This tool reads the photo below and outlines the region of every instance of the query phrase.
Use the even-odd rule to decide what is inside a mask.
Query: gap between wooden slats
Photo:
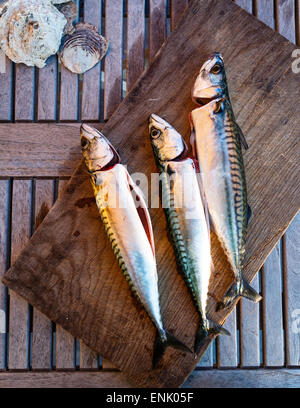
[[[32,360],[31,364],[32,368],[37,370],[42,369],[51,369],[52,336],[52,323],[48,318],[36,309],[33,309],[32,347]],[[54,180],[37,179],[34,183],[35,191],[34,198],[35,196],[35,217],[34,215],[35,224],[34,228],[36,230],[51,208],[54,200]]]
[[[284,288],[285,327],[287,347],[286,348],[286,362],[287,366],[300,366],[300,262],[299,258],[300,238],[300,213],[298,213],[285,235],[283,239],[283,252]]]
[[[59,62],[60,76],[60,110],[59,119],[62,121],[76,121],[80,119],[78,113],[79,115],[79,79],[78,75],[73,73],[66,68]],[[79,0],[74,1],[76,2],[78,9],[78,14],[76,22],[78,22],[79,18],[80,9],[79,4]]]
[[[13,96],[12,87],[13,65],[9,59],[5,57],[5,73],[0,73],[0,102],[1,100],[0,107],[0,121],[8,121],[12,120],[12,104],[13,106],[12,100]]]
[[[4,274],[9,265],[9,226],[10,200],[10,180],[0,180],[0,279]],[[7,303],[7,290],[4,285],[0,281],[0,370],[5,369],[7,364],[6,359],[6,325],[8,316]]]
[[[82,112],[81,116],[82,120],[100,120],[100,100],[101,78],[101,62],[83,75],[82,84]],[[88,23],[93,24],[101,33],[102,6],[102,2],[98,0],[85,0],[84,5],[84,21]]]
[[[10,291],[10,303],[9,308],[10,312],[9,321],[9,342],[8,365],[8,369],[25,369],[29,368],[29,354],[30,350],[29,331],[29,308],[27,302],[22,298],[12,291]],[[12,202],[12,212],[11,217],[12,221],[11,232],[11,263],[14,263],[20,253],[25,246],[32,232],[32,180],[15,180],[13,181]]]
[[[73,336],[68,332],[58,325],[56,325],[55,340],[55,363],[56,369],[76,369],[76,342]],[[58,187],[58,194],[62,194],[61,193],[69,180],[59,180]]]
[[[122,98],[122,65],[123,21],[123,1],[117,0],[106,0],[105,9],[105,36],[109,43],[109,49],[105,59],[105,69],[104,76],[105,74],[104,91],[104,120],[108,120],[109,118],[118,106]]]

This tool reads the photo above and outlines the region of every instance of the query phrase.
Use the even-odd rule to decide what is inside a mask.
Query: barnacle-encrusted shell
[[[95,66],[104,56],[108,47],[108,41],[100,35],[95,27],[87,23],[78,23],[75,27],[75,32],[71,35],[66,36],[62,49],[59,55],[61,63],[71,71],[78,74],[83,73]]]
[[[67,20],[67,25],[66,25],[64,30],[64,34],[72,34],[75,30],[73,23],[77,16],[78,12],[77,6],[73,1],[70,1],[57,5],[58,10],[64,15]]]
[[[44,67],[47,59],[51,55],[56,54],[60,46],[64,28],[67,22],[66,18],[58,10],[49,0],[8,0],[2,9],[0,17],[0,46],[11,60],[17,63],[23,63],[29,66],[36,66],[40,68]]]

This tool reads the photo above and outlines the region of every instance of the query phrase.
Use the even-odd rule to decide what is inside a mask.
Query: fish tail
[[[172,347],[179,350],[191,353],[193,352],[183,343],[179,340],[172,334],[166,331],[162,333],[158,332],[156,338],[154,347],[153,362],[153,368],[156,368],[159,362],[163,356],[165,352],[168,347]]]
[[[216,336],[221,334],[224,335],[230,336],[230,332],[224,328],[220,325],[213,321],[209,320],[209,328],[205,327],[204,326],[202,322],[199,324],[196,335],[194,347],[194,350],[196,354],[198,353],[205,340],[209,335],[213,335]]]
[[[238,281],[231,286],[228,291],[224,296],[222,300],[217,306],[217,311],[218,311],[230,306],[241,296],[250,300],[256,303],[260,301],[262,299],[261,295],[256,292],[250,285],[246,280],[242,279],[240,285]]]

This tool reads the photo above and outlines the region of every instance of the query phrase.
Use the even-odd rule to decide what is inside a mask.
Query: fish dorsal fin
[[[126,169],[126,174],[129,187],[130,191],[135,195],[135,199],[139,202],[139,206],[136,209],[146,234],[152,250],[154,257],[155,255],[155,249],[153,232],[151,220],[149,212],[144,199],[143,196],[142,192],[134,182],[129,174]]]
[[[235,123],[237,128],[240,140],[246,151],[249,147],[246,140],[244,135],[240,127],[237,123]]]

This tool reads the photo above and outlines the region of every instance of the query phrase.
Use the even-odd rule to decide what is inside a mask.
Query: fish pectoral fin
[[[249,147],[245,137],[242,130],[241,130],[240,126],[236,123],[236,126],[239,134],[240,140],[246,151]]]
[[[155,257],[155,248],[153,232],[151,220],[150,215],[143,196],[142,192],[134,182],[127,171],[126,170],[127,175],[127,179],[130,192],[135,195],[135,198],[139,204],[136,209],[146,234],[149,242],[152,249],[153,254]]]
[[[179,350],[186,352],[193,353],[186,345],[179,340],[172,334],[166,331],[164,336],[162,336],[158,331],[156,338],[154,348],[153,360],[152,365],[153,363],[153,368],[156,368],[159,362],[163,356],[165,352],[168,347],[172,347]]]
[[[231,333],[226,329],[219,324],[213,321],[209,320],[209,333],[215,335],[222,335],[231,336]]]

